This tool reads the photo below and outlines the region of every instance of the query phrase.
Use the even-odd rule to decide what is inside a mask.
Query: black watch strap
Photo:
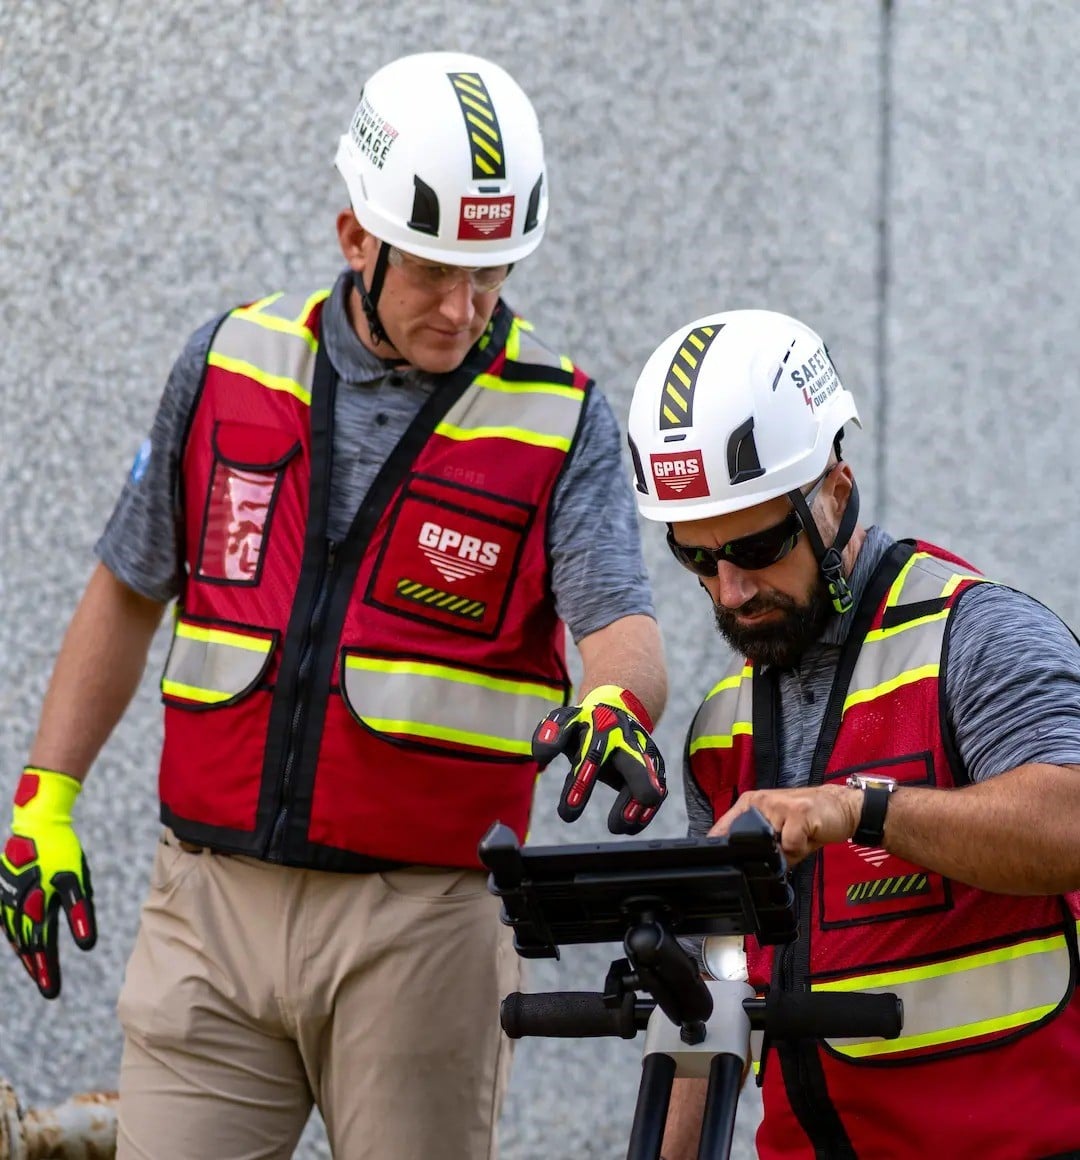
[[[853,835],[853,840],[856,844],[868,847],[878,848],[882,846],[885,817],[891,794],[890,790],[881,786],[868,786],[863,789],[863,803],[858,826]]]

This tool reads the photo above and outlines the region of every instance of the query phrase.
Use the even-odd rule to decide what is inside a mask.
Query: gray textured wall
[[[289,284],[325,284],[339,267],[332,217],[345,199],[330,162],[365,75],[401,52],[453,46],[498,58],[532,94],[546,132],[553,213],[545,246],[515,273],[508,299],[598,378],[622,415],[646,355],[673,328],[713,309],[758,305],[795,313],[822,331],[861,407],[866,430],[849,442],[869,519],[939,539],[1080,623],[1075,461],[1066,440],[1078,413],[1073,285],[1080,258],[1075,116],[1080,90],[1071,50],[1080,35],[1080,9],[1066,0],[991,0],[984,4],[683,0],[368,4],[354,10],[302,0],[168,0],[148,6],[109,0],[0,0],[0,617],[0,799],[7,800],[26,752],[59,637],[93,561],[89,551],[149,422],[169,366],[188,331],[220,308]],[[160,638],[137,700],[98,762],[77,817],[95,874],[103,938],[91,956],[64,946],[65,990],[57,1004],[40,1002],[6,949],[0,956],[0,1068],[33,1103],[113,1084],[120,1046],[112,1012],[154,844]],[[507,1160],[623,1155],[635,1094],[641,1042],[523,1043],[503,1123]],[[696,588],[677,574],[652,526],[645,533],[673,675],[673,701],[657,737],[675,765],[688,716],[718,666],[718,646]],[[585,949],[534,967],[532,987],[598,988],[617,946]],[[603,838],[603,807],[570,832],[554,819],[555,780],[541,789],[533,837],[542,842]],[[677,795],[652,828],[659,836],[680,833],[686,821]],[[736,1154],[747,1157],[756,1100],[744,1102]],[[326,1155],[316,1124],[297,1155]]]

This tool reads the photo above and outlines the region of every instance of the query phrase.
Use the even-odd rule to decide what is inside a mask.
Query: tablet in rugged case
[[[511,828],[495,822],[480,843],[479,856],[490,871],[489,889],[503,900],[503,921],[514,928],[515,949],[524,957],[559,957],[558,945],[622,941],[629,927],[651,913],[677,936],[707,934],[754,934],[763,945],[790,941],[796,934],[786,863],[774,831],[758,810],[750,810],[738,819],[727,837],[692,839],[664,839],[521,848]]]

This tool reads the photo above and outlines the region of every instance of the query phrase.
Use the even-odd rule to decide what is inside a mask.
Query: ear
[[[344,257],[352,269],[359,271],[363,270],[369,265],[373,248],[376,243],[373,237],[359,222],[352,209],[340,211],[336,221],[339,244]]]
[[[851,494],[853,482],[853,472],[850,465],[841,459],[830,472],[827,480],[822,490],[821,497],[827,517],[833,526],[838,526]]]

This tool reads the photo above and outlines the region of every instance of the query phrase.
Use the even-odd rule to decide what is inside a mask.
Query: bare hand
[[[841,785],[825,785],[816,787],[747,791],[740,796],[733,807],[718,820],[709,831],[709,836],[725,836],[735,818],[755,807],[770,823],[780,837],[782,850],[789,863],[794,865],[828,842],[844,842],[855,833],[862,808],[862,791]]]

